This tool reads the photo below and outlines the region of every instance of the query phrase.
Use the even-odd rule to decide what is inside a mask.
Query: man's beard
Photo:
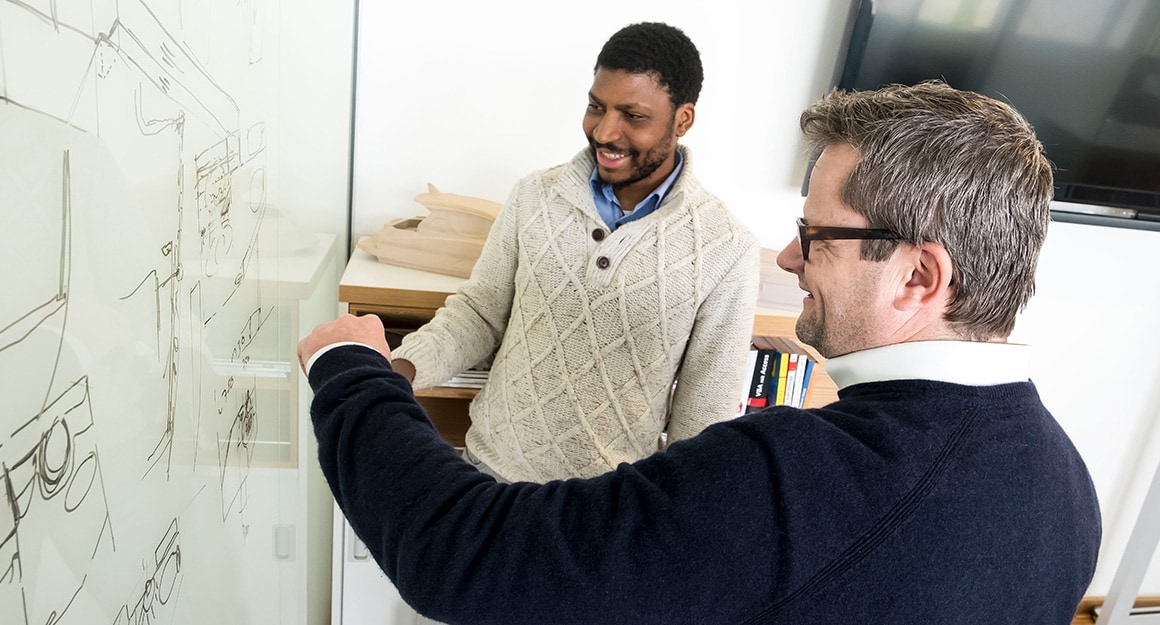
[[[664,142],[658,144],[641,157],[640,153],[634,150],[630,150],[628,155],[632,164],[632,168],[627,179],[616,182],[610,182],[604,179],[599,173],[599,167],[597,171],[598,177],[602,183],[611,185],[614,190],[619,190],[648,178],[659,169],[673,152],[676,139],[673,135],[674,120],[670,120],[666,135],[668,139]],[[607,149],[608,151],[619,152],[620,150],[612,149],[610,145],[596,143],[592,138],[588,137],[592,151],[593,158],[596,159],[595,152],[599,149]]]
[[[795,327],[795,333],[799,341],[814,348],[824,357],[828,357],[829,347],[827,341],[824,321],[818,309],[808,312],[804,312],[798,316]]]
[[[611,183],[614,190],[619,190],[646,179],[662,166],[669,155],[664,146],[658,146],[642,157],[641,161],[637,164],[638,153],[633,152],[631,156],[633,167],[628,178],[617,182]],[[602,182],[608,183],[602,179]]]

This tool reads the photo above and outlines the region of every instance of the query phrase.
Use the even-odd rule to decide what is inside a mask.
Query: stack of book
[[[460,388],[482,388],[484,384],[488,379],[490,372],[488,369],[477,369],[473,368],[458,373],[449,380],[441,385],[445,387]]]
[[[802,408],[808,404],[811,387],[810,382],[816,363],[805,350],[791,340],[780,337],[755,336],[749,354],[747,370],[751,372],[750,383],[744,386],[739,403],[738,415],[754,412],[770,406],[783,405]]]

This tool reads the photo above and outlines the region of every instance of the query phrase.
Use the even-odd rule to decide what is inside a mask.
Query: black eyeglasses
[[[808,260],[810,244],[812,240],[898,240],[902,237],[890,230],[840,227],[818,226],[808,225],[803,218],[798,217],[796,221],[799,233],[799,239],[802,251],[803,261]]]

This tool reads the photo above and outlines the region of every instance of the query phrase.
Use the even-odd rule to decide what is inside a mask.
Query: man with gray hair
[[[798,237],[777,259],[806,292],[797,335],[829,358],[826,367],[840,388],[837,402],[813,410],[779,406],[716,425],[653,456],[596,477],[543,484],[500,484],[463,461],[433,430],[403,377],[393,372],[378,319],[346,317],[320,327],[300,343],[298,354],[316,394],[312,412],[324,472],[350,522],[405,598],[421,612],[449,623],[561,624],[848,623],[1069,623],[1094,571],[1101,526],[1096,496],[1083,460],[1029,382],[1027,347],[1006,343],[1017,313],[1030,297],[1052,193],[1051,167],[1033,130],[1017,112],[1001,102],[936,83],[828,95],[802,114],[802,130],[819,156],[812,171]]]

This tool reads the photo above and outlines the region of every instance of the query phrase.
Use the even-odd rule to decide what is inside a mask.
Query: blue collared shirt
[[[600,215],[611,231],[624,224],[644,217],[657,209],[683,169],[683,156],[680,150],[676,150],[676,163],[672,173],[631,211],[627,213],[622,209],[611,185],[600,182],[598,175],[598,171],[595,165],[590,176],[590,182],[594,195],[595,204]]]

